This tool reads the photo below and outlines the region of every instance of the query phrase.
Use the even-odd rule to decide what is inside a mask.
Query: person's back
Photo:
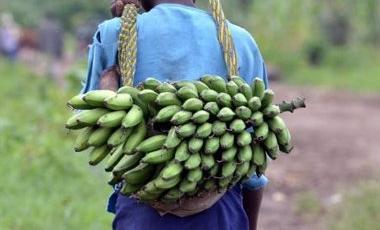
[[[136,70],[134,85],[138,84],[148,77],[154,77],[162,81],[197,80],[204,74],[215,74],[226,77],[227,71],[222,52],[221,46],[218,40],[216,24],[210,14],[197,8],[175,4],[159,4],[148,12],[138,16],[138,46]],[[114,223],[114,229],[132,229],[136,230],[157,229],[248,229],[248,222],[246,213],[243,208],[241,186],[236,186],[211,208],[201,213],[189,217],[181,218],[172,215],[160,216],[151,206],[139,202],[135,199],[117,195],[116,210],[116,217]],[[100,74],[107,68],[117,64],[117,58],[118,38],[121,26],[119,17],[100,24],[98,31],[94,37],[94,42],[90,51],[90,68],[86,86],[82,91],[85,92],[99,88]],[[237,52],[239,63],[239,73],[247,82],[251,82],[254,77],[261,77],[267,82],[264,63],[256,44],[248,32],[237,26],[230,24],[232,34]],[[258,189],[266,185],[267,181],[265,177],[259,178],[255,176],[244,186],[249,189]]]

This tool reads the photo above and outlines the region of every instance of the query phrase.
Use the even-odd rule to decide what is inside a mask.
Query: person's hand
[[[124,6],[128,4],[135,4],[138,9],[139,7],[140,9],[141,5],[139,0],[113,0],[111,4],[111,12],[114,18],[115,17],[121,17],[124,9]]]
[[[108,90],[117,91],[119,87],[120,78],[121,74],[120,75],[119,67],[115,65],[103,71],[103,72],[101,75],[99,86],[99,89],[102,90]]]

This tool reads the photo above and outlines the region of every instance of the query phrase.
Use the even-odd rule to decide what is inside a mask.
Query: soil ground
[[[380,95],[360,95],[347,92],[323,90],[309,87],[296,87],[277,83],[272,85],[279,98],[289,100],[297,96],[303,96],[307,98],[308,109],[298,111],[293,115],[287,114],[283,116],[292,131],[296,148],[290,156],[283,156],[271,163],[267,175],[271,182],[266,191],[259,222],[259,230],[287,230],[292,229],[313,230],[326,229],[323,225],[324,212],[337,203],[342,202],[341,193],[346,188],[351,188],[362,181],[375,178],[379,174],[380,156],[380,144],[378,136],[380,132]],[[318,207],[304,210],[299,197],[306,197],[306,201]],[[307,199],[315,198],[316,204]],[[307,211],[315,212],[310,216]]]

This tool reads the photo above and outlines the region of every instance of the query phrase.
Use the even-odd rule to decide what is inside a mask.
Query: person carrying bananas
[[[226,65],[218,38],[215,22],[212,16],[207,12],[196,7],[195,0],[114,0],[112,4],[112,12],[115,17],[100,24],[96,33],[89,51],[89,68],[87,80],[83,89],[82,93],[98,89],[106,89],[117,90],[121,82],[118,58],[119,35],[121,28],[121,18],[125,4],[133,4],[144,9],[145,13],[140,14],[137,19],[137,53],[136,70],[133,81],[135,86],[149,77],[153,76],[162,82],[182,80],[197,80],[198,77],[209,73],[221,76],[228,76]],[[193,199],[189,201],[183,200],[183,205],[187,202],[195,208],[185,217],[171,214],[161,215],[166,208],[159,205],[155,207],[139,202],[133,198],[122,196],[117,187],[114,194],[110,198],[108,210],[116,214],[112,229],[129,229],[138,230],[157,229],[174,230],[179,229],[186,230],[195,229],[222,230],[249,229],[253,230],[257,228],[257,220],[264,187],[269,183],[265,176],[259,177],[255,175],[242,185],[236,186],[228,191],[211,207],[206,210],[196,208],[198,203],[208,201],[201,198],[197,201]],[[249,83],[256,77],[262,78],[268,87],[268,81],[264,61],[255,41],[247,30],[228,22],[238,59],[238,72]]]

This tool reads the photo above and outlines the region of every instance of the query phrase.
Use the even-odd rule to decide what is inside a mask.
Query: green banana
[[[141,162],[153,165],[161,164],[166,162],[169,161],[174,158],[174,150],[172,149],[161,149],[149,153],[143,158],[142,158]]]
[[[237,94],[238,94],[239,90],[239,86],[233,81],[228,81],[226,85],[227,91],[230,95],[232,97]]]
[[[159,93],[169,92],[174,93],[178,92],[177,91],[177,89],[175,88],[176,87],[168,83],[164,83],[160,85],[156,88],[156,91]]]
[[[246,176],[250,169],[250,166],[251,168],[250,162],[245,162],[243,163],[238,165],[235,172],[235,177],[238,178],[236,182],[237,182],[244,176]]]
[[[83,96],[85,95],[77,95],[75,96],[69,100],[67,104],[70,108],[78,110],[84,110],[93,109],[94,107],[88,104],[83,100]]]
[[[195,87],[196,85],[197,91],[199,94],[203,92],[205,90],[209,89],[209,87],[204,83],[200,81],[195,81],[194,83]]]
[[[158,86],[162,84],[160,81],[154,78],[146,78],[144,82],[143,83],[143,88],[146,89],[155,90]]]
[[[113,169],[119,162],[124,155],[123,149],[123,145],[124,144],[120,145],[111,150],[110,155],[110,156],[107,161],[105,167],[105,171],[107,172],[111,172]]]
[[[132,154],[135,152],[135,148],[145,139],[147,131],[147,128],[144,120],[139,125],[134,128],[133,129],[132,133],[130,136],[127,140],[124,147],[124,152],[128,155]]]
[[[215,91],[211,89],[205,89],[207,90],[203,90],[200,94],[201,98],[206,102],[216,102],[217,96],[218,96],[218,92]]]
[[[142,184],[138,185],[133,185],[128,183],[124,183],[122,188],[120,192],[125,196],[130,196],[132,195],[141,189],[143,186]]]
[[[168,92],[164,92],[166,93],[160,93],[155,101],[156,104],[162,107],[164,107],[174,105],[180,106],[181,105],[181,101],[178,98],[176,94]]]
[[[183,101],[185,101],[191,98],[197,98],[199,97],[197,89],[194,89],[190,87],[184,87],[180,89],[179,89],[177,93],[177,96]]]
[[[101,117],[110,111],[106,110],[108,109],[99,108],[98,109],[88,110],[84,111],[79,113],[76,118],[80,124],[84,124],[88,126],[91,126],[96,125],[96,124],[100,117]]]
[[[174,85],[177,89],[178,90],[185,87],[195,89],[193,90],[197,90],[197,89],[193,82],[191,81],[185,80],[183,81],[178,81],[174,83]]]
[[[248,106],[251,110],[253,113],[257,111],[260,111],[258,110],[262,107],[261,100],[260,98],[255,96],[256,97],[252,97],[248,102]]]
[[[207,154],[211,155],[217,153],[220,147],[220,138],[218,137],[213,137],[208,139],[207,138],[204,149],[204,153]]]
[[[199,153],[195,153],[194,155],[193,153],[185,163],[184,166],[187,170],[191,170],[199,167],[200,166],[202,161],[201,156]]]
[[[195,137],[200,138],[205,138],[209,137],[212,133],[212,129],[213,125],[210,123],[206,123],[202,124],[202,125],[198,127],[196,132]]]
[[[77,152],[81,152],[89,148],[88,141],[90,137],[95,130],[96,129],[92,127],[88,127],[84,129],[83,129],[79,135],[77,137],[74,146],[74,150]]]
[[[74,130],[82,129],[88,126],[88,125],[81,123],[80,123],[78,119],[79,115],[80,114],[75,114],[77,115],[74,115],[68,119],[65,125],[66,130],[67,129]]]
[[[165,190],[159,189],[155,186],[155,181],[153,180],[151,181],[145,185],[142,189],[143,191],[149,193],[147,194],[157,195],[161,195],[164,191]]]
[[[187,124],[180,126],[176,129],[177,134],[182,138],[185,138],[193,136],[196,132],[197,128],[197,126],[192,123],[187,123]]]
[[[181,144],[182,140],[177,133],[176,128],[177,127],[172,127],[169,132],[167,137],[163,145],[165,149],[172,149],[177,147],[177,146]]]
[[[250,180],[252,176],[256,175],[257,167],[259,167],[253,164],[251,164],[247,173],[246,172],[246,176],[243,179],[244,182]]]
[[[152,194],[147,192],[143,190],[139,190],[141,191],[138,191],[136,195],[140,201],[145,202],[152,202],[157,200],[161,195],[162,194]]]
[[[107,142],[108,146],[113,147],[115,147],[125,142],[130,135],[131,135],[132,129],[126,129],[122,127],[120,127],[120,128],[113,132],[113,133],[109,138]]]
[[[147,153],[158,150],[163,147],[164,144],[167,139],[167,136],[165,135],[156,135],[147,139],[142,142],[136,147],[136,151],[138,152],[142,152]]]
[[[132,155],[125,155],[118,163],[114,168],[113,170],[113,174],[120,176],[126,172],[132,169],[137,166],[140,161],[145,155],[144,153],[136,153]]]
[[[110,112],[104,115],[100,118],[99,119],[97,123],[100,127],[111,128],[120,127],[121,124],[123,120],[127,113],[124,111],[113,111],[115,112]]]
[[[200,78],[201,82],[202,82],[208,86],[209,88],[211,84],[211,83],[215,78],[217,76],[213,75],[207,74],[205,75]]]
[[[83,100],[88,104],[92,106],[100,107],[104,105],[104,101],[108,98],[116,95],[116,92],[109,90],[95,90],[87,93],[83,96]]]
[[[181,143],[176,150],[175,155],[175,160],[179,162],[183,162],[189,159],[190,155],[190,153],[188,149],[188,145],[186,141],[185,141]]]
[[[255,129],[254,134],[255,140],[260,142],[265,140],[267,137],[269,133],[269,127],[267,123],[265,121],[264,123],[257,127],[257,129]]]
[[[214,167],[214,166],[216,163],[215,159],[213,155],[208,155],[202,154],[201,157],[201,168],[204,170],[209,170]]]
[[[248,107],[244,106],[239,106],[241,107],[236,108],[235,112],[236,112],[237,117],[240,117],[238,118],[245,120],[243,121],[248,121],[251,117],[252,116],[252,112]]]
[[[249,103],[248,102],[245,96],[241,93],[238,93],[234,95],[232,99],[233,101],[233,103],[235,107],[245,106]]]
[[[220,121],[216,121],[213,123],[212,132],[214,136],[221,136],[226,132],[227,128],[227,124],[224,122]]]
[[[264,116],[262,112],[258,111],[254,113],[253,113],[251,117],[249,122],[251,123],[253,127],[257,127],[261,126],[264,122]]]
[[[235,120],[231,122],[230,127],[231,132],[235,134],[237,134],[241,133],[246,129],[246,125],[244,121],[240,119],[235,119]]]
[[[225,93],[219,93],[216,99],[216,102],[222,107],[231,107],[232,105],[232,98],[229,94]]]
[[[253,89],[253,96],[257,96],[256,97],[260,98],[260,101],[264,96],[265,88],[265,84],[261,79],[257,78],[253,81],[253,84],[251,88]]]
[[[136,88],[129,86],[124,86],[118,90],[118,94],[128,94],[133,98],[134,104],[138,105],[141,109],[143,112],[143,114],[149,114],[148,104],[141,100],[138,95],[140,91]]]
[[[209,120],[210,118],[210,113],[206,111],[202,110],[199,111],[193,114],[192,118],[191,120],[196,124],[203,124]]]
[[[219,105],[215,102],[209,102],[205,104],[204,109],[206,111],[215,116],[220,112],[220,110]]]
[[[262,111],[265,117],[269,118],[273,118],[277,116],[281,113],[280,107],[276,105],[271,105],[267,107]]]
[[[215,164],[210,170],[208,173],[210,177],[214,177],[218,174],[219,170],[220,169],[219,164]]]
[[[126,110],[131,108],[133,104],[133,100],[131,96],[128,94],[116,94],[116,95],[105,99],[104,103],[105,107],[106,107],[112,110]]]
[[[268,119],[268,124],[270,128],[274,133],[279,134],[285,130],[287,129],[287,127],[284,121],[281,117],[277,116],[273,118],[269,120]]]
[[[293,151],[294,147],[294,146],[290,144],[288,145],[280,145],[280,151],[287,154],[291,153]]]
[[[192,112],[186,111],[179,111],[172,117],[171,122],[174,125],[181,125],[186,123],[190,121],[193,116]]]
[[[239,92],[241,92],[245,97],[248,102],[253,96],[252,89],[247,83],[244,84],[239,87]]]
[[[142,122],[144,118],[144,115],[142,109],[137,105],[133,105],[131,109],[129,111],[125,116],[122,122],[122,126],[125,128],[131,128],[136,126]]]
[[[104,145],[100,147],[96,147],[90,152],[89,163],[91,166],[95,166],[99,164],[102,161],[109,155],[110,151],[110,150],[107,145]]]
[[[246,162],[250,162],[252,160],[253,154],[252,147],[249,145],[247,145],[241,148],[239,148],[238,158],[239,162],[243,163]]]
[[[265,139],[264,143],[263,143],[267,152],[268,156],[274,160],[277,159],[278,154],[280,150],[279,147],[279,145],[277,141],[276,135],[272,132],[270,131],[267,138]]]
[[[277,140],[281,148],[281,151],[285,153],[290,153],[293,149],[293,147],[291,143],[291,135],[289,129],[285,128],[287,129],[282,130],[280,133],[276,134],[277,138]]]
[[[191,182],[185,179],[184,181],[183,179],[179,186],[179,190],[184,193],[189,193],[195,190],[197,185],[197,183],[195,182]]]
[[[174,188],[170,190],[165,194],[166,195],[162,198],[165,200],[170,201],[172,201],[174,202],[181,199],[184,195],[183,191],[182,193],[178,188]]]
[[[217,116],[219,120],[224,121],[224,122],[231,121],[234,117],[236,115],[235,112],[230,109],[231,108],[226,107],[222,109],[221,109]]]
[[[247,131],[244,131],[238,135],[237,138],[237,145],[241,147],[243,147],[248,145],[252,143],[252,138],[251,134]]]
[[[114,174],[110,173],[109,176],[108,182],[107,182],[109,185],[114,186],[119,183],[122,182],[122,178],[120,177],[115,176]]]
[[[209,180],[205,182],[203,186],[206,191],[212,191],[216,190],[217,186],[214,181],[210,180]]]
[[[161,177],[156,178],[154,181],[154,185],[159,189],[163,190],[167,190],[171,189],[175,187],[181,182],[182,178],[179,174],[178,176],[172,178],[168,180],[165,180]]]
[[[165,180],[169,180],[180,175],[183,172],[184,168],[182,164],[174,161],[172,162],[171,162],[166,166],[162,169],[162,178]]]
[[[232,161],[235,157],[238,151],[238,149],[234,146],[230,148],[225,150],[226,151],[222,152],[222,160],[223,162],[227,162]]]
[[[232,180],[232,176],[228,177],[227,177],[219,180],[219,188],[222,190],[227,189],[230,184]]]
[[[190,170],[187,175],[187,177],[186,177],[189,182],[193,182],[197,183],[198,182],[202,179],[203,175],[203,172],[201,168],[195,168],[197,169]]]
[[[148,104],[155,102],[158,96],[158,93],[153,90],[149,89],[144,89],[146,90],[143,90],[138,93],[138,97],[144,102]]]
[[[253,163],[258,166],[264,165],[264,164],[266,160],[266,156],[264,148],[259,144],[254,144],[252,145],[253,157]]]
[[[204,143],[203,139],[192,137],[189,141],[188,147],[190,152],[194,154],[197,153],[199,153],[202,148]]]
[[[259,166],[257,166],[256,173],[258,177],[260,177],[265,174],[265,172],[268,166],[268,161],[266,157],[265,160],[265,161],[263,165]]]
[[[220,141],[220,145],[222,149],[229,149],[233,147],[235,139],[235,136],[232,134],[228,132],[226,132],[226,133],[222,135]]]
[[[231,81],[232,81],[239,87],[240,87],[244,84],[246,83],[245,80],[238,76],[232,76],[230,77]]]
[[[208,87],[218,92],[227,92],[226,81],[222,77],[218,76],[205,76],[201,78],[201,81],[205,83]]]
[[[142,163],[133,169],[126,172],[123,176],[123,177],[126,182],[127,183],[135,185],[142,184],[150,180],[151,177],[154,172],[155,168],[155,166],[148,164]]]
[[[265,108],[269,106],[273,103],[274,95],[275,95],[273,91],[274,90],[268,89],[266,91],[265,89],[264,95],[261,102],[262,103],[262,107]]]
[[[227,162],[224,162],[222,168],[222,177],[224,178],[229,177],[233,175],[236,169],[237,165],[235,161],[231,161]]]
[[[163,123],[168,122],[172,119],[175,114],[181,110],[181,107],[176,105],[170,105],[172,106],[168,106],[161,109],[158,113],[154,119],[155,122]]]
[[[182,106],[183,109],[187,111],[194,112],[196,112],[202,109],[204,105],[202,101],[200,99],[196,98],[191,98],[187,100],[186,100]]]
[[[108,139],[111,135],[113,131],[113,129],[111,128],[99,128],[93,132],[90,136],[88,141],[88,145],[98,147],[103,145],[106,144]]]

